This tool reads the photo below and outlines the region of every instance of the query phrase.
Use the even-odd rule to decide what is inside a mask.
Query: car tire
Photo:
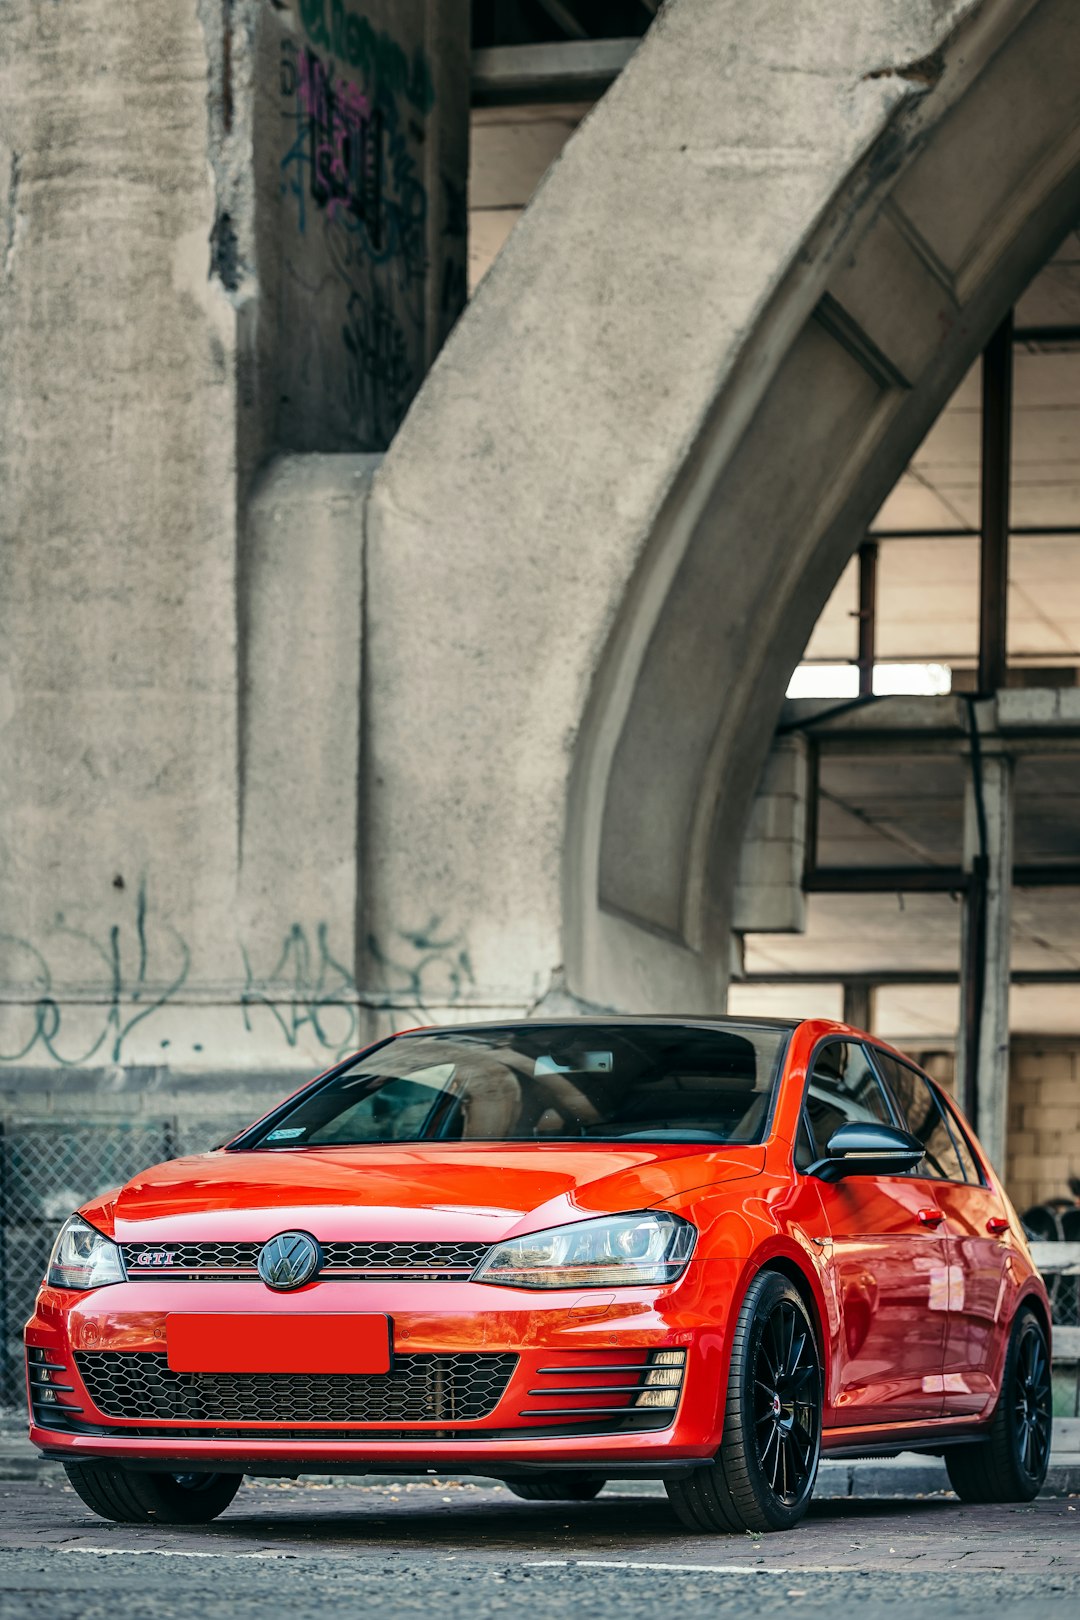
[[[988,1434],[982,1441],[950,1447],[944,1456],[951,1487],[963,1501],[973,1503],[1032,1501],[1044,1483],[1049,1462],[1052,1424],[1052,1393],[1049,1351],[1045,1331],[1036,1313],[1028,1308],[1020,1308],[1014,1323],[1006,1354],[1001,1389]]]
[[[804,1516],[812,1494],[820,1454],[822,1387],[820,1352],[814,1327],[800,1294],[786,1276],[766,1270],[754,1277],[741,1306],[733,1339],[721,1447],[714,1463],[666,1483],[667,1494],[680,1521],[690,1530],[709,1533],[769,1532],[791,1528]]]
[[[146,1472],[103,1462],[92,1462],[83,1464],[63,1464],[68,1479],[83,1502],[102,1518],[120,1523],[192,1525],[210,1523],[230,1505],[242,1481],[242,1476],[235,1474]]]
[[[553,1473],[532,1478],[510,1479],[502,1481],[513,1494],[526,1501],[586,1501],[594,1499],[604,1487],[606,1480],[603,1476],[569,1471],[565,1474]]]

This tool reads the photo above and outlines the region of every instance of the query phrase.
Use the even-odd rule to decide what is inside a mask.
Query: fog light
[[[682,1350],[666,1350],[653,1353],[650,1365],[661,1367],[682,1367],[685,1363],[686,1352]]]
[[[679,1391],[675,1388],[648,1389],[636,1397],[634,1405],[638,1408],[674,1408],[678,1403]]]
[[[673,1386],[677,1387],[681,1384],[682,1372],[682,1367],[661,1367],[650,1370],[647,1374],[644,1382],[646,1386]]]

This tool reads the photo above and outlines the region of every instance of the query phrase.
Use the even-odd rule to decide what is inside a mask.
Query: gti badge
[[[167,1267],[173,1264],[175,1257],[175,1252],[164,1249],[144,1249],[137,1252],[132,1259],[136,1267],[155,1268]]]
[[[322,1252],[316,1240],[307,1233],[296,1231],[288,1231],[275,1236],[266,1243],[258,1256],[257,1267],[260,1277],[267,1286],[278,1291],[288,1291],[300,1288],[317,1274],[323,1263]]]

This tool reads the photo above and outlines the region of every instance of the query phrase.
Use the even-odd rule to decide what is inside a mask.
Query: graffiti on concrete
[[[374,423],[378,434],[389,439],[407,408],[411,391],[412,369],[406,340],[389,304],[376,287],[370,300],[365,300],[356,292],[349,293],[343,339],[348,355],[347,387],[350,407],[357,418]]]
[[[316,926],[314,944],[303,927],[295,923],[288,931],[272,971],[263,977],[254,972],[248,950],[241,946],[246,978],[240,997],[245,1027],[250,1034],[253,1030],[252,1013],[259,1007],[269,1012],[290,1047],[296,1047],[306,1034],[312,1037],[319,1048],[335,1056],[354,1046],[358,1025],[357,991],[354,976],[333,954],[329,946],[327,925],[323,922]]]
[[[306,33],[314,44],[332,52],[337,58],[363,74],[367,81],[376,80],[392,95],[404,97],[416,112],[425,116],[434,105],[435,95],[430,68],[424,51],[418,46],[411,58],[390,35],[375,30],[370,21],[338,0],[301,0],[300,11]]]
[[[286,39],[282,44],[280,83],[282,96],[292,104],[289,117],[291,140],[280,162],[286,190],[295,199],[297,230],[305,235],[314,217],[321,216],[328,240],[342,270],[365,263],[392,266],[394,283],[404,291],[422,281],[427,269],[426,232],[428,198],[395,100],[378,91],[369,91],[338,73],[334,64]]]
[[[279,82],[286,139],[280,162],[282,193],[291,200],[297,239],[285,262],[295,285],[319,287],[318,326],[324,327],[338,315],[342,395],[358,448],[383,448],[401,421],[424,365],[429,202],[418,160],[426,137],[423,120],[435,100],[431,76],[422,50],[407,58],[398,44],[336,1],[331,5],[303,4],[302,15],[309,43],[282,39]],[[375,371],[365,376],[361,368],[371,353],[377,356]]]
[[[90,1004],[100,1015],[101,1027],[92,1029],[87,1043],[85,1019],[79,1016],[80,1045],[71,1045],[64,1032],[65,1011],[54,989],[54,973],[44,949],[11,934],[0,934],[0,947],[8,957],[7,981],[32,987],[25,1004],[25,1037],[11,1049],[0,1050],[0,1062],[16,1063],[32,1056],[48,1057],[63,1067],[80,1066],[95,1057],[121,1062],[126,1041],[136,1027],[152,1017],[175,997],[188,979],[191,962],[188,946],[175,928],[149,907],[145,879],[136,888],[132,915],[124,925],[112,923],[100,936],[68,923],[60,913],[48,933],[53,941],[75,942],[87,950],[91,980],[99,984]],[[86,1012],[86,1000],[68,1000],[72,1015]]]
[[[367,939],[368,952],[380,970],[383,994],[387,1003],[412,1009],[423,1015],[431,1008],[454,1006],[463,998],[475,981],[468,950],[461,932],[449,933],[443,926],[440,918],[436,915],[420,930],[396,930],[393,947],[387,949],[371,934]]]

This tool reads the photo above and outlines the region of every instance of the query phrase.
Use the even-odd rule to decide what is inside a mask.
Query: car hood
[[[545,1144],[475,1145],[433,1144],[217,1152],[161,1163],[83,1208],[93,1225],[124,1242],[264,1240],[284,1229],[305,1229],[325,1241],[437,1239],[495,1242],[509,1235],[603,1213],[617,1213],[651,1206],[698,1188],[751,1176],[763,1169],[764,1147],[734,1147],[708,1151],[680,1144],[554,1146]]]

